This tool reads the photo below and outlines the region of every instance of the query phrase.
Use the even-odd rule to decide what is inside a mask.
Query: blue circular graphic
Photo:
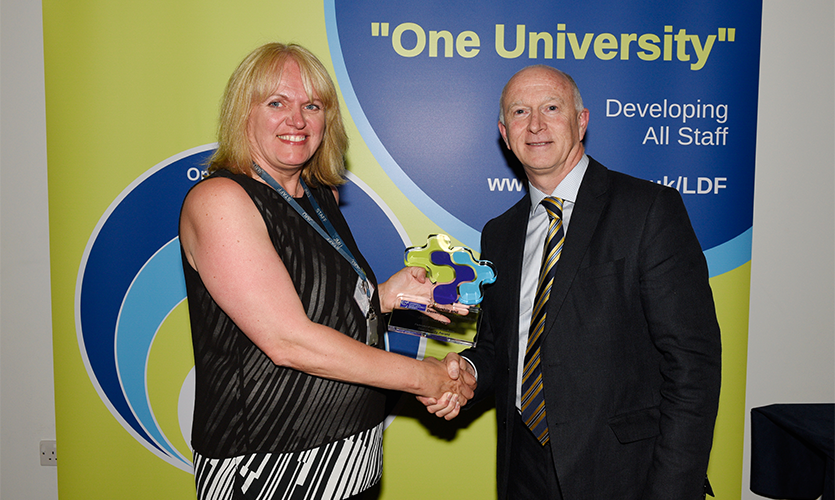
[[[186,297],[178,235],[178,223],[181,204],[189,189],[202,178],[204,162],[216,146],[211,144],[186,151],[154,166],[125,189],[103,215],[88,241],[78,275],[75,305],[78,341],[87,372],[100,397],[114,416],[135,439],[163,460],[186,471],[191,471],[191,460],[176,449],[157,423],[148,393],[146,381],[147,362],[156,333],[167,317]],[[402,267],[405,233],[391,211],[361,180],[349,174],[349,182],[340,189],[341,206],[360,248],[379,278],[385,279]],[[400,353],[416,356],[419,348],[411,338],[393,342]],[[181,379],[170,383],[181,385]]]

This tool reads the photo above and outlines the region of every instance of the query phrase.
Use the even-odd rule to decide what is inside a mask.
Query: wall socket
[[[40,440],[40,464],[43,466],[57,466],[57,449],[55,440]]]

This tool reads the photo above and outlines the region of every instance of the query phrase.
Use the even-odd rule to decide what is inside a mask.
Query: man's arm
[[[641,298],[652,341],[663,357],[661,368],[664,381],[661,386],[660,423],[661,434],[657,442],[644,499],[702,499],[703,484],[712,442],[713,431],[718,405],[721,376],[721,342],[705,259],[679,194],[675,190],[660,191],[648,214],[640,247]]]

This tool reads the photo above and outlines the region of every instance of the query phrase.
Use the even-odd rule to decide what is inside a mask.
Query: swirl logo
[[[154,166],[128,186],[109,207],[96,226],[85,249],[76,282],[75,313],[78,342],[86,370],[101,399],[114,417],[138,442],[161,459],[185,471],[192,472],[190,440],[193,399],[193,360],[178,232],[179,209],[187,192],[203,175],[205,161],[216,146],[211,144],[182,152]],[[339,190],[343,212],[364,255],[378,275],[386,278],[402,266],[403,249],[408,243],[403,227],[383,201],[358,178],[349,174],[349,182]],[[412,339],[405,338],[394,342],[399,352],[417,357],[420,347]]]
[[[188,341],[187,313],[182,306],[186,295],[178,239],[178,222],[180,206],[189,188],[201,178],[204,162],[215,145],[208,145],[183,152],[154,166],[125,189],[102,216],[87,244],[77,279],[75,311],[78,341],[87,372],[100,397],[113,415],[134,438],[159,457],[174,466],[190,471],[192,466],[186,440],[176,428],[180,427],[179,400],[193,400],[187,379],[193,360],[189,350],[180,354],[178,361],[152,358],[157,346],[166,342],[162,335],[171,331],[167,320],[186,319],[185,332],[175,332]],[[181,367],[178,383],[171,380],[175,363]],[[171,387],[176,387],[174,404],[166,404],[172,397]],[[165,378],[170,385],[159,382]],[[182,365],[188,367],[182,375]]]

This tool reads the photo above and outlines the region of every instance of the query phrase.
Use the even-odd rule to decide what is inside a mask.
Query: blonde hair
[[[283,68],[288,59],[298,63],[304,88],[311,99],[315,95],[322,102],[326,119],[324,136],[321,144],[302,170],[302,179],[311,186],[335,186],[344,183],[344,156],[348,143],[340,113],[338,96],[334,85],[327,71],[319,60],[310,51],[296,44],[269,43],[255,49],[240,64],[230,77],[223,95],[218,126],[218,148],[208,161],[208,169],[210,173],[220,169],[225,169],[238,174],[252,175],[252,156],[247,131],[248,120],[253,106],[267,98],[274,91],[281,80]]]

